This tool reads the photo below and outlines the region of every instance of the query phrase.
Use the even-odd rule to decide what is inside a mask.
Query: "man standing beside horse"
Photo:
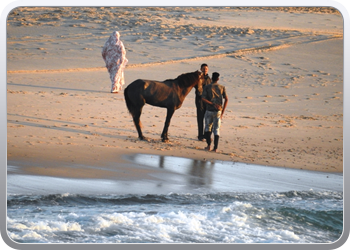
[[[198,136],[198,140],[202,141],[205,139],[204,136],[204,121],[205,109],[205,105],[202,100],[201,96],[202,96],[204,86],[205,86],[211,83],[211,79],[208,74],[208,65],[206,64],[202,64],[200,69],[204,75],[204,79],[203,83],[198,85],[195,92],[195,101],[197,113]]]
[[[215,71],[212,75],[212,84],[206,85],[203,89],[202,100],[207,104],[205,116],[205,133],[204,135],[206,139],[207,143],[206,150],[210,151],[211,141],[212,143],[211,137],[211,133],[214,132],[214,146],[213,151],[217,152],[218,145],[219,141],[221,121],[228,102],[228,98],[225,87],[222,85],[218,84],[220,74]]]

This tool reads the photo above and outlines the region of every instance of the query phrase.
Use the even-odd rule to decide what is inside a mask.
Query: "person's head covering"
[[[120,33],[118,31],[114,31],[112,35],[110,37],[111,44],[116,45],[119,43],[120,39]]]
[[[118,41],[120,37],[120,33],[118,31],[114,31],[113,34],[114,38],[115,37]]]

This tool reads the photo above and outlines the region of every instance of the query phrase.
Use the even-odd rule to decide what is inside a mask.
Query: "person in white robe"
[[[123,43],[120,39],[120,35],[118,31],[114,31],[113,33],[106,42],[102,50],[102,56],[105,62],[107,68],[110,75],[111,85],[111,93],[117,93],[122,90],[122,86],[125,84],[124,79],[124,70],[128,60],[126,57],[126,51]]]

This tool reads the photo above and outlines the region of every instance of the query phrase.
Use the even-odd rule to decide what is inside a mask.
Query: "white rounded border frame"
[[[1,19],[0,25],[1,29],[1,52],[0,64],[1,62],[0,105],[0,139],[1,189],[0,193],[1,201],[0,213],[1,233],[2,239],[0,243],[1,249],[27,249],[31,250],[64,249],[80,249],[85,250],[101,248],[102,249],[128,249],[132,250],[137,249],[147,250],[168,249],[189,249],[212,250],[213,248],[222,249],[257,249],[261,250],[300,249],[304,250],[313,249],[317,250],[336,249],[348,249],[350,245],[349,240],[350,206],[349,197],[350,183],[345,180],[349,178],[350,165],[348,152],[349,153],[350,144],[349,140],[350,130],[344,128],[350,128],[350,101],[345,97],[349,97],[350,81],[349,75],[350,65],[349,38],[350,32],[349,27],[350,23],[349,18],[350,2],[347,0],[332,1],[328,0],[296,0],[292,1],[268,0],[261,1],[255,0],[247,0],[243,2],[232,0],[218,0],[214,1],[202,0],[179,0],[175,2],[166,2],[158,0],[150,0],[146,2],[139,0],[130,0],[123,2],[112,0],[89,1],[75,0],[71,1],[63,0],[58,1],[56,0],[49,1],[45,0],[2,0],[0,3]],[[343,96],[343,146],[344,210],[343,233],[339,240],[333,243],[327,244],[215,244],[68,244],[21,244],[13,242],[7,235],[7,143],[7,58],[6,47],[7,39],[6,35],[7,23],[7,17],[11,10],[21,6],[75,6],[79,7],[90,6],[173,6],[243,6],[247,7],[252,6],[303,6],[307,7],[320,6],[334,7],[340,11],[343,17],[344,27],[344,38]]]

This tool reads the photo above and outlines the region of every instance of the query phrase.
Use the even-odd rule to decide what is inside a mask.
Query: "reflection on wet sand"
[[[180,174],[184,175],[186,178],[186,182],[190,185],[205,187],[209,188],[213,182],[212,177],[213,169],[215,164],[213,162],[209,162],[178,157],[155,155],[141,155],[139,154],[130,156],[130,160],[140,164],[152,167],[159,168]]]
[[[135,171],[144,168],[155,168],[160,171],[152,171],[141,178],[124,180],[114,179],[64,178],[45,176],[27,175],[22,173],[20,167],[8,165],[9,174],[7,176],[7,194],[56,194],[60,193],[79,194],[146,194],[195,193],[238,192],[276,192],[320,190],[325,191],[343,191],[343,174],[339,174],[283,168],[262,166],[235,162],[228,162],[218,161],[208,162],[170,156],[164,156],[140,154],[124,156],[136,166]]]
[[[211,161],[203,161],[180,157],[140,154],[125,156],[132,162],[143,166],[162,169],[161,173],[156,176],[162,183],[158,186],[167,189],[171,189],[174,193],[176,189],[181,190],[191,190],[192,193],[195,189],[202,191],[207,190],[214,191],[226,192],[245,191],[253,192],[270,191],[276,191],[280,192],[294,190],[328,190],[343,191],[342,185],[343,179],[342,174],[326,173],[322,172],[264,166],[258,165],[235,162]]]

